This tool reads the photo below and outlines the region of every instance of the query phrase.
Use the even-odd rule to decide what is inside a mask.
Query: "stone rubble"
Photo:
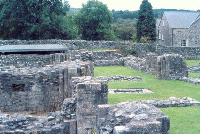
[[[184,77],[178,80],[183,81],[194,84],[195,85],[200,84],[200,78],[192,78],[188,77],[190,78],[186,77]]]
[[[170,126],[170,122],[169,117],[165,116],[164,115],[161,111],[154,106],[153,105],[149,105],[143,104],[139,102],[124,102],[114,105],[99,105],[98,108],[98,121],[99,133],[102,134],[108,133],[119,134],[130,134],[134,133],[135,134],[146,133],[151,134],[149,133],[156,134],[167,134],[169,130]]]
[[[132,76],[127,76],[117,75],[115,76],[108,76],[103,78],[105,78],[109,81],[139,81],[143,79],[139,76],[134,76],[136,77]],[[101,77],[101,76],[100,75],[100,77]]]
[[[189,97],[178,98],[174,97],[171,97],[167,100],[160,100],[156,99],[148,100],[143,100],[137,101],[145,104],[150,104],[160,108],[161,107],[180,107],[195,106],[200,106],[200,102],[196,101],[196,100]]]
[[[153,91],[146,89],[110,89],[107,91],[111,94],[148,94],[155,93]]]

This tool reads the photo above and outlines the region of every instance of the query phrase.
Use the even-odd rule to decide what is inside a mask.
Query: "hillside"
[[[138,17],[138,11],[127,11],[129,10],[121,11],[123,10],[118,11],[112,10],[114,20],[116,20],[118,18],[126,19],[130,18],[128,19],[133,19]],[[168,11],[183,11],[190,12],[194,12],[194,10],[186,10],[170,9],[153,9],[155,14],[156,19],[157,18],[160,18],[162,16],[163,12]],[[69,9],[68,14],[73,14],[80,10],[80,8],[70,8],[70,11]],[[200,12],[200,10],[197,11]]]

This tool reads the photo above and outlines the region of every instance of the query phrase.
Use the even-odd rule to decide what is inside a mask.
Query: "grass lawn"
[[[188,77],[194,78],[196,78],[200,77],[200,73],[190,73],[189,72]]]
[[[185,60],[188,67],[189,66],[194,66],[199,64],[200,62],[200,60]]]
[[[188,67],[189,66],[194,66],[199,64],[200,62],[200,60],[185,60]],[[198,78],[200,75],[200,73],[189,73],[188,77],[194,78]]]
[[[155,76],[124,67],[95,67],[94,73],[95,77],[100,76],[113,76],[117,75],[132,76],[140,76],[144,80],[142,81],[124,81],[110,82],[108,83],[108,87],[109,89],[134,88],[143,88],[152,90],[155,94],[143,94],[139,95],[133,94],[109,94],[108,104],[115,104],[123,101],[142,100],[147,100],[155,98],[158,99],[168,99],[172,96],[179,98],[182,97],[190,97],[200,101],[200,85],[194,85],[183,81],[165,80],[161,80],[155,79]]]
[[[200,107],[176,107],[172,108],[160,108],[160,109],[163,113],[169,117],[170,117],[170,134],[200,134],[200,119],[199,121],[200,113]]]
[[[155,79],[155,76],[124,67],[114,67],[111,66],[107,67],[95,67],[94,71],[94,75],[95,77],[100,76],[113,76],[117,75],[132,76],[140,76],[144,80],[142,81],[127,81],[109,82],[108,84],[108,88],[110,89],[133,88],[143,88],[152,90],[155,93],[151,94],[140,94],[142,95],[134,94],[119,94],[113,95],[115,94],[109,94],[108,97],[108,103],[110,104],[114,104],[119,103],[123,101],[144,100],[149,100],[154,98],[161,99],[169,99],[169,97],[173,96],[178,98],[183,97],[190,97],[199,101],[200,101],[200,85],[195,85],[181,81],[167,80],[161,80]],[[188,107],[184,108],[181,107],[177,108],[165,108],[160,109],[164,112],[164,114],[170,117],[171,125],[170,134],[199,134],[200,132],[200,119],[199,121],[200,113],[200,107]]]

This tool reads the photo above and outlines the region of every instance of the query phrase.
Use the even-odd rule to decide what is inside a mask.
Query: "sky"
[[[160,8],[167,9],[181,9],[192,10],[196,10],[200,9],[200,1],[198,0],[148,0],[152,5],[154,10],[155,9],[162,9]],[[114,9],[115,10],[127,10],[132,11],[139,10],[140,6],[142,2],[142,0],[98,0],[100,1],[107,5],[110,10]],[[71,8],[81,8],[82,6],[82,4],[86,4],[88,0],[68,0],[69,3]]]

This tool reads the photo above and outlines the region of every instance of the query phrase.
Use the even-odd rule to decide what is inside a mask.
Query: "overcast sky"
[[[196,10],[200,9],[200,0],[149,0],[153,7],[153,9],[162,9],[160,8],[169,9],[183,9],[192,10]],[[142,2],[142,0],[98,0],[100,1],[107,5],[110,10],[114,9],[115,10],[127,10],[132,11],[139,10],[140,5]],[[82,6],[82,4],[86,4],[88,0],[68,0],[69,3],[71,8],[81,8]]]

